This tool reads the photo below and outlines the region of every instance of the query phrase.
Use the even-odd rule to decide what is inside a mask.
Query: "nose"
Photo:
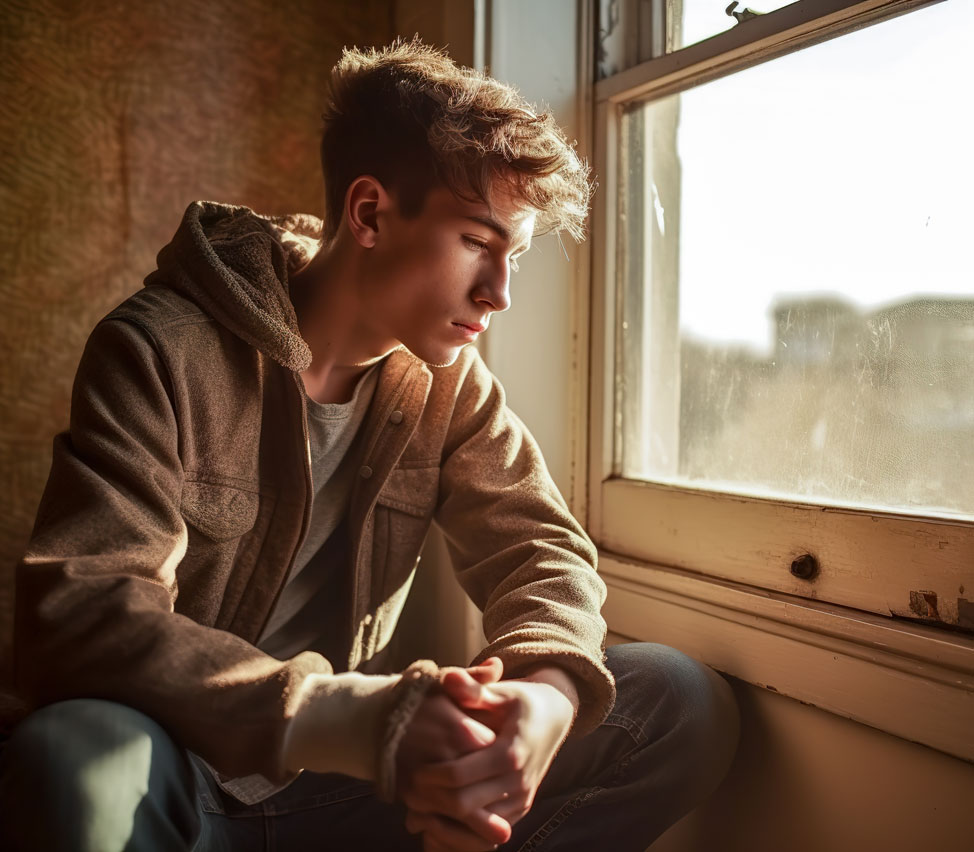
[[[496,312],[502,312],[507,310],[511,307],[510,288],[510,268],[508,263],[505,261],[492,267],[489,274],[485,274],[483,278],[478,284],[474,294],[474,301]]]

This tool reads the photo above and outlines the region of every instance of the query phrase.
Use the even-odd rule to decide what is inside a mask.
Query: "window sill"
[[[671,645],[734,677],[971,762],[974,757],[974,639],[935,628],[901,622],[868,613],[651,564],[632,562],[603,551],[600,555],[600,573],[609,588],[603,612],[611,632],[643,641],[656,641]]]

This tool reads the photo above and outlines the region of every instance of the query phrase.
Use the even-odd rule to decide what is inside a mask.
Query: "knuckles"
[[[503,757],[504,766],[511,771],[518,772],[524,768],[527,761],[527,757],[525,749],[520,744],[512,743],[504,750]]]
[[[439,769],[439,781],[449,787],[459,787],[464,783],[464,779],[459,768],[454,764],[446,764]]]
[[[464,820],[473,814],[476,809],[477,809],[469,794],[462,792],[452,798],[450,815],[459,820]]]

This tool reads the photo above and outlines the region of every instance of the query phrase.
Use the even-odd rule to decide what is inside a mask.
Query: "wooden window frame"
[[[966,522],[719,494],[625,479],[619,475],[615,396],[619,251],[619,138],[623,106],[668,95],[830,38],[942,0],[802,0],[676,52],[662,53],[662,37],[652,49],[653,57],[593,84],[594,2],[580,2],[582,37],[589,39],[589,57],[581,71],[583,103],[592,117],[590,146],[600,187],[592,214],[590,320],[576,329],[589,354],[589,410],[581,444],[587,447],[587,489],[573,489],[574,504],[600,549],[600,570],[610,589],[605,611],[610,630],[623,637],[672,643],[729,674],[968,760],[974,758],[974,638],[962,631],[974,627],[974,525]],[[806,553],[816,557],[818,572],[811,581],[795,575],[791,565]],[[650,8],[656,22],[663,20],[659,0],[631,0]]]

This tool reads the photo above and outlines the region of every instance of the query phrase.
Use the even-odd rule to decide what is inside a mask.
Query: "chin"
[[[463,347],[445,347],[441,348],[427,347],[413,347],[406,345],[406,347],[412,354],[426,363],[429,367],[449,367],[455,363]]]

